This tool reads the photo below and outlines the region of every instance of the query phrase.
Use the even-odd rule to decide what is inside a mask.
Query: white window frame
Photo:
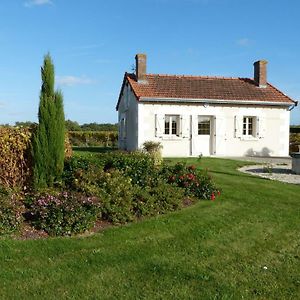
[[[164,117],[164,130],[163,132],[165,137],[179,137],[180,135],[180,115],[166,114]],[[176,133],[173,133],[173,122],[175,122],[176,126]],[[166,128],[166,124],[168,123],[168,128]],[[169,132],[166,132],[167,131]]]
[[[255,138],[257,134],[256,132],[257,122],[257,118],[254,116],[243,116],[242,129],[242,136],[244,137],[248,137]]]
[[[209,136],[211,135],[212,125],[211,118],[213,117],[209,116],[203,115],[198,115],[197,126],[197,135],[200,136]],[[201,121],[208,121],[209,123],[209,133],[201,133],[199,132],[200,130],[199,126]]]

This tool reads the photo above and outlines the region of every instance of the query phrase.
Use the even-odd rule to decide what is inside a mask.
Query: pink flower
[[[214,201],[215,199],[215,194],[213,192],[211,195],[211,201]]]

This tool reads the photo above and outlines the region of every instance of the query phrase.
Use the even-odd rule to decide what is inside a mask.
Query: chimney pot
[[[260,88],[264,88],[267,87],[267,63],[269,63],[265,60],[259,60],[254,63],[254,80],[256,83]]]
[[[147,59],[146,54],[136,54],[135,58],[136,62],[136,77],[138,82],[145,82],[146,80],[146,63]]]

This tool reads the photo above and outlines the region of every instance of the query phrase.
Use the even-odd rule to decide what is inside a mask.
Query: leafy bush
[[[74,186],[77,190],[90,196],[95,195],[101,198],[102,201],[101,210],[103,218],[114,223],[124,223],[133,220],[133,212],[132,208],[133,194],[133,188],[130,178],[125,176],[121,171],[116,170],[112,170],[109,172],[105,172],[96,168],[90,168],[87,172],[79,171],[76,173],[76,177],[74,181]]]
[[[147,141],[143,143],[143,150],[150,154],[153,158],[154,160],[154,164],[157,165],[161,165],[162,161],[163,161],[162,158],[161,150],[163,146],[162,145],[160,142],[148,141]]]
[[[135,191],[133,207],[136,217],[151,216],[157,214],[162,214],[167,212],[176,210],[182,207],[185,196],[183,190],[175,186],[162,182],[156,186],[149,189],[138,189]]]
[[[134,184],[132,179],[124,174],[124,172],[114,169],[110,169],[105,172],[95,168],[89,168],[89,170],[77,172],[74,182],[74,187],[78,192],[83,193],[89,196],[95,195],[100,198],[102,203],[101,208],[102,217],[105,219],[114,223],[125,223],[143,216],[149,216],[174,210],[180,207],[185,196],[183,191],[179,188],[162,181],[153,186],[141,187]]]
[[[101,157],[103,156],[92,154],[87,154],[89,155],[81,156],[73,156],[65,161],[63,176],[62,175],[64,185],[69,188],[76,188],[76,182],[80,177],[83,172],[87,172],[89,170],[95,170],[93,169],[103,170],[103,168],[105,164],[105,159]]]
[[[30,141],[32,133],[32,130],[28,128],[0,128],[0,185],[1,185],[7,188],[23,187],[27,187],[29,183],[31,174],[31,161],[30,148],[31,146]]]
[[[96,197],[89,197],[78,193],[70,192],[62,192],[60,193],[52,191],[53,192],[47,192],[36,196],[31,207],[31,212],[34,226],[47,232],[51,235],[70,235],[76,233],[81,233],[91,228],[95,223],[100,214],[101,201]]]
[[[18,201],[17,196],[13,194],[11,195],[7,193],[0,191],[0,235],[7,234],[14,232],[18,230],[21,224],[22,220],[20,201]]]
[[[289,151],[290,153],[294,152],[298,152],[300,148],[299,149],[298,144],[300,147],[300,133],[290,133],[290,146]]]
[[[167,178],[168,182],[184,189],[186,195],[194,196],[200,199],[209,199],[214,200],[215,196],[220,193],[213,182],[211,177],[206,170],[198,170],[195,166],[191,165],[192,166],[187,166],[182,163],[178,163],[174,166],[165,166],[162,173],[164,174],[165,178]]]
[[[147,154],[139,152],[125,153],[127,152],[112,152],[114,153],[107,154],[104,158],[105,161],[104,170],[115,169],[121,170],[124,174],[132,179],[132,183],[138,185],[142,187],[151,186],[156,184],[158,175],[158,168],[156,168],[155,163],[153,157]]]

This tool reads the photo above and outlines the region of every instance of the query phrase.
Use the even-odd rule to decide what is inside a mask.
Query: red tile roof
[[[178,99],[198,99],[238,101],[252,101],[282,103],[290,103],[291,106],[295,103],[292,99],[285,95],[269,83],[264,89],[257,86],[253,79],[245,78],[230,78],[218,77],[196,76],[165,75],[151,74],[146,75],[146,82],[142,83],[138,83],[134,74],[125,73],[124,82],[128,80],[138,101],[142,98],[155,98],[161,99],[165,98]]]

